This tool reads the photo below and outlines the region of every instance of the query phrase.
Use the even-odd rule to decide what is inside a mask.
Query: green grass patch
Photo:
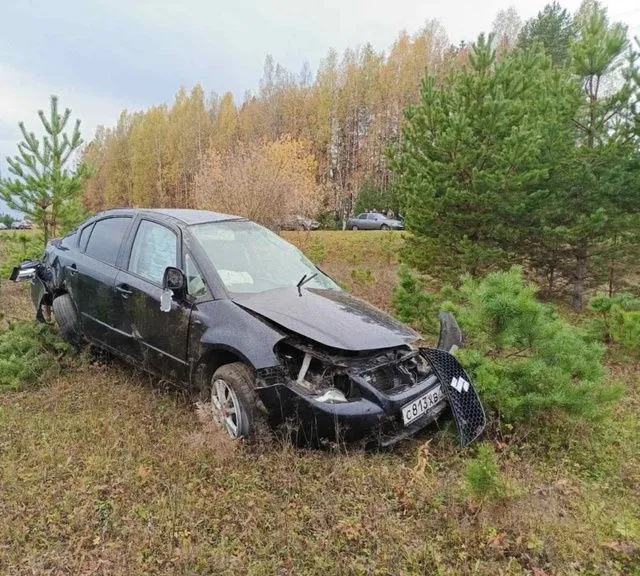
[[[70,350],[68,346],[49,325],[25,322],[12,324],[7,330],[0,332],[0,392],[17,391],[27,387],[39,384],[56,375],[61,371],[65,363],[64,359]]]

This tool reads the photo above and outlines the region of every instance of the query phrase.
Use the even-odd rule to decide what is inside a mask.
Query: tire
[[[384,231],[388,231],[390,229],[388,225],[384,224],[382,224],[380,230]]]
[[[354,225],[353,224],[352,229],[353,231],[357,231],[359,230],[358,226]]]
[[[54,299],[52,305],[54,314],[62,336],[62,338],[77,348],[81,346],[83,338],[80,329],[77,311],[73,302],[69,294],[62,294]]]
[[[221,366],[215,371],[209,382],[209,393],[214,420],[222,427],[224,427],[232,439],[242,438],[253,439],[262,431],[265,421],[263,413],[259,407],[259,401],[255,392],[255,379],[252,369],[242,362],[235,362]],[[220,399],[221,381],[231,392],[229,397],[234,407],[234,412],[227,412],[224,405],[221,412],[215,408],[220,405]]]

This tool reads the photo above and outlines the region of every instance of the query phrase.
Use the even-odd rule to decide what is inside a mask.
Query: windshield
[[[317,288],[339,290],[337,284],[321,272],[299,250],[276,234],[257,224],[249,221],[228,221],[195,225],[191,227],[192,232],[207,254],[228,291],[234,293],[258,293],[277,288],[288,287],[295,288],[305,275],[308,279],[313,273],[317,275],[303,285],[307,288]]]

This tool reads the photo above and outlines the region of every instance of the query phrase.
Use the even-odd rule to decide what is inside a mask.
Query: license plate
[[[404,424],[407,425],[416,420],[423,415],[433,407],[445,399],[440,386],[436,386],[422,396],[409,403],[402,407],[402,413]]]

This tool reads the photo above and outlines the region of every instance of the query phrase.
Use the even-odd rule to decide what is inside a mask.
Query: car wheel
[[[355,231],[357,231],[359,229],[358,226],[354,225],[353,227],[352,225],[352,230]]]
[[[54,299],[52,304],[53,312],[63,338],[65,340],[77,348],[82,344],[82,336],[79,324],[78,315],[72,299],[69,294],[62,294]]]
[[[382,224],[380,229],[384,231],[388,231],[390,229],[388,225],[384,224]]]
[[[214,420],[219,425],[224,428],[231,438],[250,438],[255,435],[262,421],[262,414],[258,408],[255,390],[255,380],[252,370],[246,365],[239,362],[224,365],[217,369],[211,378],[210,389],[211,408]]]

